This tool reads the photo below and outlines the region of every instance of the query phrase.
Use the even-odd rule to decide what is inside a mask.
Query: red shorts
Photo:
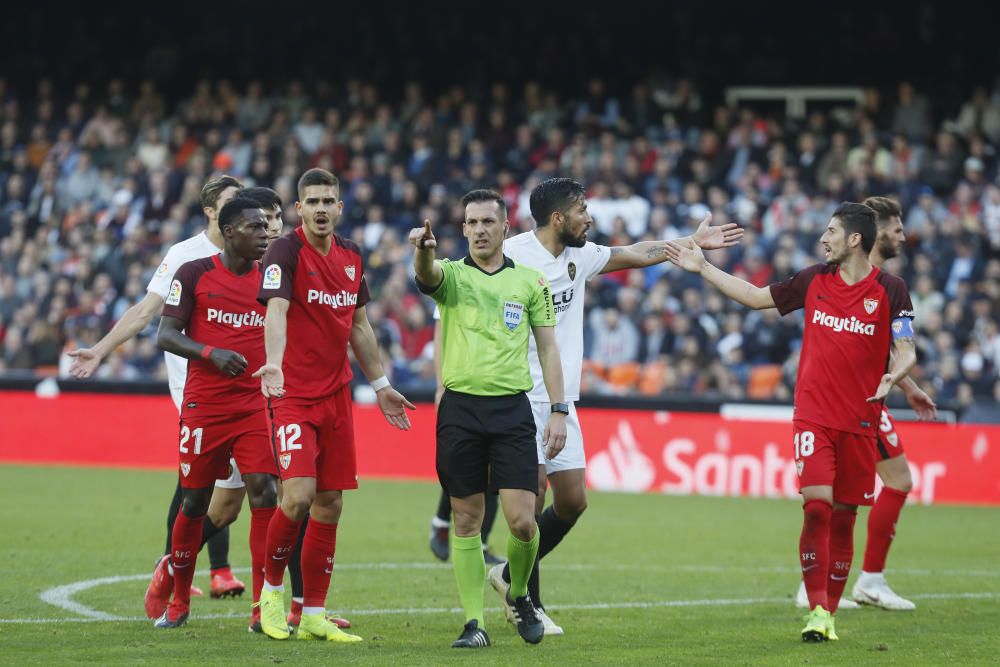
[[[905,454],[902,443],[895,429],[895,426],[891,416],[886,409],[882,409],[881,416],[876,441],[876,453],[877,461],[886,460],[898,457]]]
[[[268,436],[266,417],[262,409],[248,413],[204,416],[193,413],[182,414],[180,420],[180,441],[179,454],[181,486],[185,488],[204,488],[213,486],[216,479],[225,479],[231,475],[230,458],[234,458],[242,474],[255,473],[277,474]]]
[[[811,486],[833,486],[833,498],[835,502],[851,505],[872,505],[875,492],[875,437],[843,431],[821,426],[802,420],[794,420],[793,425],[796,469],[799,477],[800,489]]]
[[[317,403],[292,403],[279,399],[271,399],[269,412],[270,432],[275,460],[282,480],[297,477],[315,477],[317,491],[356,489],[358,485],[353,423],[351,387],[348,383],[332,396]]]

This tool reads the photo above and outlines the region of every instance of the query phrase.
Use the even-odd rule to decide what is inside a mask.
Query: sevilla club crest
[[[571,281],[575,279],[577,268],[574,262],[569,262],[567,270],[568,270],[568,274]]]
[[[869,315],[873,314],[877,308],[879,303],[877,299],[865,298],[864,301],[864,308]]]
[[[191,466],[190,467],[190,463],[180,463],[180,469],[183,476],[186,477],[189,475]]]
[[[290,464],[291,460],[291,454],[281,454],[279,457],[279,462],[283,469],[287,470]]]
[[[344,267],[345,272],[348,277],[352,282],[355,280],[356,272],[356,265],[348,265]]]

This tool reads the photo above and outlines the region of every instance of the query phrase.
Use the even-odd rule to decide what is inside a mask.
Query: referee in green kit
[[[564,447],[566,436],[564,392],[561,365],[555,340],[555,315],[549,284],[542,272],[515,263],[502,254],[503,242],[509,228],[504,201],[500,195],[490,190],[472,190],[462,198],[465,214],[462,231],[469,243],[469,255],[460,261],[435,261],[436,242],[429,222],[411,231],[408,239],[415,247],[415,268],[418,287],[438,303],[442,329],[442,380],[445,390],[438,409],[436,467],[441,486],[451,496],[455,531],[453,546],[454,569],[467,622],[453,648],[479,648],[491,644],[484,627],[484,582],[486,570],[480,539],[486,492],[498,492],[510,532],[507,545],[511,582],[508,602],[515,611],[518,633],[527,643],[539,643],[545,633],[527,591],[527,581],[535,561],[539,538],[533,509],[538,490],[534,419],[526,393],[533,386],[528,364],[529,327],[536,341],[552,412],[544,434],[549,459]]]

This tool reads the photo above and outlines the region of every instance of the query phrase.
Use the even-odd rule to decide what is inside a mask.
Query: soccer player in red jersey
[[[912,478],[903,447],[892,418],[887,409],[883,408],[876,440],[876,471],[883,483],[883,488],[877,497],[868,518],[866,546],[862,571],[852,591],[854,601],[891,610],[914,610],[916,604],[896,594],[887,584],[883,572],[888,552],[895,535],[895,529],[901,510],[912,487]],[[869,256],[872,265],[881,269],[886,261],[899,255],[905,239],[902,221],[902,211],[898,203],[885,197],[871,197],[862,202],[875,211],[878,230],[875,243]],[[905,377],[898,385],[918,417],[923,420],[934,420],[937,414],[936,403],[909,377]],[[797,595],[797,606],[808,607],[809,603],[803,582]]]
[[[905,282],[872,266],[869,257],[877,235],[874,211],[863,204],[846,202],[837,207],[821,239],[826,262],[805,269],[786,280],[760,288],[724,272],[708,263],[698,248],[669,243],[666,251],[672,263],[698,274],[729,297],[753,309],[777,307],[782,314],[805,308],[805,327],[795,392],[792,441],[804,504],[804,518],[800,541],[800,560],[811,611],[801,634],[804,641],[837,640],[833,618],[850,570],[853,553],[853,532],[857,505],[871,505],[874,497],[876,435],[880,423],[882,404],[890,389],[904,378],[916,363],[912,325],[913,311]]]
[[[265,332],[267,362],[253,374],[261,379],[261,390],[268,399],[272,442],[283,483],[283,499],[268,528],[264,589],[260,605],[262,631],[274,639],[288,639],[289,632],[284,613],[283,575],[301,523],[308,512],[310,518],[301,550],[304,601],[298,638],[350,642],[362,639],[344,632],[323,615],[334,560],[337,528],[342,509],[343,490],[357,488],[350,380],[352,376],[347,355],[348,342],[375,392],[382,412],[391,424],[406,431],[410,425],[405,409],[415,407],[386,380],[376,340],[364,307],[369,298],[359,246],[333,232],[343,210],[337,178],[327,170],[310,169],[299,179],[297,207],[303,226],[273,242],[264,258],[259,299],[267,304]]]
[[[173,527],[170,561],[174,581],[172,602],[155,623],[158,628],[179,628],[189,617],[191,584],[202,536],[202,528],[216,479],[228,477],[230,456],[234,458],[243,475],[252,514],[250,541],[255,600],[262,586],[266,528],[276,505],[276,468],[270,448],[263,402],[254,379],[246,371],[249,364],[256,366],[265,361],[263,330],[265,310],[256,299],[262,272],[257,261],[267,249],[267,221],[256,200],[238,196],[221,208],[218,223],[224,239],[223,253],[183,264],[173,277],[156,338],[160,348],[189,360],[180,418],[180,479],[182,487],[182,506]]]
[[[110,331],[92,348],[81,348],[67,353],[75,359],[69,370],[72,376],[81,379],[90,377],[109,353],[145,329],[162,310],[176,270],[185,263],[218,254],[224,248],[224,239],[217,223],[222,207],[243,191],[243,185],[231,176],[223,175],[205,182],[200,197],[207,224],[204,231],[170,247],[148,285],[145,297],[126,311]],[[203,532],[212,563],[211,594],[213,598],[242,595],[245,585],[233,576],[228,562],[229,540],[228,526],[238,514],[245,492],[238,466],[233,466],[230,477],[216,481]],[[168,510],[166,547],[157,562],[144,597],[145,610],[150,618],[157,619],[168,606],[174,580],[168,570],[173,527],[181,502],[182,491],[179,478]],[[169,353],[164,354],[171,397],[180,413],[188,360]]]
[[[866,546],[862,571],[852,591],[852,596],[855,601],[889,610],[914,610],[914,602],[901,597],[890,588],[884,578],[883,570],[901,510],[912,487],[912,478],[903,447],[890,414],[883,408],[877,436],[876,470],[884,485],[869,514]],[[885,197],[871,197],[862,202],[875,211],[878,229],[876,243],[870,254],[870,262],[881,270],[886,260],[898,256],[905,239],[902,221],[902,211],[898,203]],[[935,402],[909,377],[905,377],[898,385],[920,419],[933,420],[937,414]]]

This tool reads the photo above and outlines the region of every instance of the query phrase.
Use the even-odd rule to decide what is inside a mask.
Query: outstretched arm
[[[68,353],[74,360],[70,367],[69,372],[74,378],[83,379],[91,376],[110,352],[135,336],[149,325],[153,318],[161,312],[165,301],[157,294],[148,291],[142,300],[128,309],[109,332],[91,348],[81,348]]]
[[[768,287],[757,287],[748,282],[727,273],[707,262],[700,248],[691,243],[692,247],[684,246],[674,242],[668,242],[666,246],[666,255],[671,262],[687,271],[700,274],[705,281],[713,285],[728,297],[750,308],[758,310],[777,306]]]
[[[645,241],[626,246],[618,246],[610,248],[610,257],[601,274],[629,268],[640,268],[667,261],[666,247],[667,241]],[[715,249],[739,245],[745,231],[734,223],[711,227],[712,216],[709,212],[699,225],[694,234],[676,241],[686,245],[692,242],[705,249]]]
[[[430,221],[425,220],[423,228],[415,228],[410,231],[408,239],[416,248],[414,260],[415,271],[417,279],[424,287],[434,288],[438,287],[444,278],[444,274],[441,268],[434,262],[435,256],[436,240],[432,232]]]
[[[409,430],[410,422],[404,408],[415,409],[415,406],[391,386],[385,375],[376,337],[367,316],[365,307],[361,306],[355,309],[350,337],[350,343],[355,356],[365,375],[375,390],[379,405],[387,421],[394,426],[402,430]]]

